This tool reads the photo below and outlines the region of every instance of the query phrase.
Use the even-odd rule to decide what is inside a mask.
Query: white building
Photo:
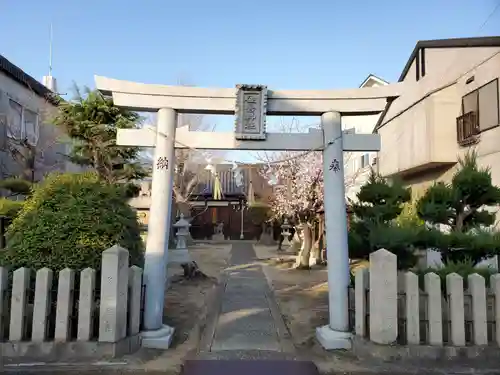
[[[30,180],[37,181],[43,178],[46,173],[57,170],[62,171],[72,170],[72,165],[65,156],[69,149],[69,141],[63,140],[61,130],[49,123],[50,119],[57,107],[58,103],[52,91],[5,58],[0,55],[0,178],[15,177],[23,177]],[[51,76],[52,80],[48,81],[55,88],[55,80]],[[30,156],[32,161],[30,166]]]
[[[346,197],[354,200],[361,187],[368,179],[370,171],[370,166],[374,166],[377,161],[377,152],[368,152],[364,153],[353,152],[349,153],[344,153],[344,158],[346,185]],[[344,130],[352,129],[356,133],[372,133],[379,119],[380,113],[375,115],[359,116],[346,116],[342,117],[342,125]],[[389,84],[386,81],[373,75],[369,75],[360,86],[360,88],[380,86]]]

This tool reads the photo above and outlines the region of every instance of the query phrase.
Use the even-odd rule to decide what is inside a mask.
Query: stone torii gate
[[[214,89],[191,87],[181,87],[138,83],[95,76],[96,86],[103,94],[112,95],[115,105],[138,111],[157,111],[157,129],[130,129],[118,131],[117,144],[125,146],[155,147],[150,215],[145,258],[144,281],[146,286],[145,298],[143,346],[168,349],[172,338],[173,328],[162,324],[168,245],[172,201],[174,148],[241,150],[290,150],[297,151],[322,150],[323,154],[325,224],[328,258],[329,325],[317,328],[316,337],[325,349],[348,349],[351,345],[348,323],[348,296],[349,268],[343,161],[343,151],[380,151],[380,137],[373,134],[347,134],[341,130],[341,116],[349,116],[377,114],[383,111],[387,100],[400,96],[403,89],[402,83],[385,86],[343,90],[313,91],[276,91],[260,85],[239,85],[234,89]],[[177,128],[177,113],[220,114],[235,114],[235,132],[223,133],[189,131],[187,126]],[[321,116],[321,130],[312,129],[307,133],[266,133],[266,115]]]

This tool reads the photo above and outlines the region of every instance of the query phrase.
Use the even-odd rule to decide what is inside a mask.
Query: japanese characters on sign
[[[256,85],[238,85],[237,90],[235,112],[235,137],[239,140],[265,140],[265,128],[267,104],[267,90],[266,86]]]
[[[338,160],[336,159],[334,159],[331,163],[329,167],[329,170],[331,171],[333,170],[336,174],[339,170],[340,172],[340,164]]]
[[[259,96],[251,92],[245,92],[243,95],[243,122],[242,126],[245,133],[259,133],[259,126],[258,121],[260,116],[259,105]]]
[[[169,162],[167,157],[159,157],[157,161],[156,162],[156,169],[159,170],[168,170],[169,166]]]

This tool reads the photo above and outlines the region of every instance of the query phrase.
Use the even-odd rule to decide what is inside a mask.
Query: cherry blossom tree
[[[283,151],[279,152],[262,152],[255,155],[258,160],[268,165],[268,169],[263,173],[271,184],[275,184],[274,189],[274,197],[272,201],[273,218],[281,222],[285,216],[292,220],[301,235],[301,245],[296,266],[302,268],[308,268],[310,257],[313,262],[323,263],[323,249],[325,245],[324,231],[325,227],[323,211],[323,193],[322,156],[321,151],[301,152]],[[346,172],[344,182],[346,190],[355,185],[358,179],[369,167],[353,170],[354,160],[356,153],[346,152],[344,156],[343,165]],[[295,118],[289,121],[282,117],[275,127],[277,132],[294,133],[305,133],[309,128],[320,126],[312,124],[303,125]]]
[[[320,152],[312,152],[304,154],[296,154],[284,153],[290,155],[281,162],[270,164],[268,168],[264,173],[270,181],[275,181],[274,192],[271,202],[271,209],[275,219],[281,220],[286,217],[292,221],[300,232],[302,242],[296,263],[296,268],[309,268],[309,260],[313,242],[315,225],[322,221],[321,215],[317,214],[323,205],[323,185],[322,158]],[[319,244],[315,244],[315,250],[314,259],[321,261],[321,250]],[[322,230],[318,235],[318,241],[322,236]]]

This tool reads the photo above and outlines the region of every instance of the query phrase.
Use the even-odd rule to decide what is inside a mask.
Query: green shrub
[[[23,206],[24,202],[25,201],[16,201],[6,198],[0,198],[0,215],[3,216],[7,217],[12,219],[13,218],[19,213]]]
[[[9,190],[13,193],[28,195],[31,193],[33,185],[31,182],[21,178],[15,177],[11,177],[0,181],[0,188]]]
[[[10,268],[27,267],[34,269],[47,267],[57,271],[67,267],[78,270],[88,267],[100,269],[102,252],[112,246],[118,244],[129,250],[131,264],[142,265],[143,259],[143,247],[136,215],[125,199],[125,190],[122,186],[108,184],[99,180],[95,173],[69,174],[51,174],[34,189],[32,196],[27,199],[21,210],[7,231],[7,247],[0,255],[0,264]]]
[[[349,257],[352,259],[363,259],[368,260],[370,253],[383,248],[391,252],[397,256],[397,260],[398,270],[406,270],[412,267],[417,263],[418,259],[415,253],[417,246],[419,236],[423,230],[419,227],[402,227],[390,224],[382,224],[367,226],[362,222],[352,222],[351,229],[348,234],[349,248]]]

